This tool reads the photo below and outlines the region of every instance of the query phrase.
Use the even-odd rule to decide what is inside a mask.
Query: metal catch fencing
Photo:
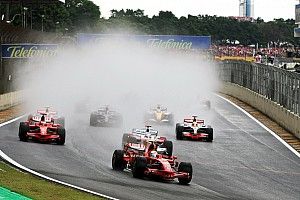
[[[300,74],[275,67],[262,64],[238,61],[225,61],[220,63],[220,79],[223,81],[237,84],[253,91],[260,94],[269,99],[281,105],[295,114],[300,116]]]

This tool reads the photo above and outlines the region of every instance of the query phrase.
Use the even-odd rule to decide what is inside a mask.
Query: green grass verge
[[[15,169],[1,161],[0,162],[0,186],[27,197],[34,199],[51,200],[55,199],[66,200],[76,199],[85,200],[98,200],[103,198],[74,189],[64,186],[51,182],[45,180],[32,175],[27,173],[21,172]]]

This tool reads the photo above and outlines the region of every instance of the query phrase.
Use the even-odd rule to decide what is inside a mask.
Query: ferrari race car
[[[90,116],[90,126],[95,126],[110,127],[121,126],[123,121],[123,119],[120,113],[116,112],[117,111],[110,110],[108,106],[106,106],[101,108],[96,111],[92,112]]]
[[[19,137],[20,141],[24,141],[25,142],[29,140],[29,139],[41,142],[45,142],[56,143],[62,146],[65,142],[66,132],[65,134],[65,129],[62,124],[56,123],[53,117],[54,116],[48,115],[50,113],[46,113],[38,112],[38,114],[34,116],[29,116],[27,121],[25,122],[20,122],[19,129]]]
[[[169,112],[167,112],[167,108],[164,108],[160,105],[158,105],[154,108],[150,109],[145,115],[145,122],[147,123],[162,124],[166,124],[173,125],[173,114]]]
[[[143,144],[146,142],[151,141],[155,143],[153,144],[159,145],[163,143],[163,142],[167,140],[166,137],[160,136],[158,136],[158,131],[150,127],[152,126],[146,126],[146,128],[138,129],[132,129],[132,132],[130,133],[124,133],[122,139],[122,148],[128,143]],[[172,154],[172,151],[169,151],[168,154]]]
[[[47,122],[48,121],[52,123],[59,124],[63,127],[65,126],[65,118],[61,116],[58,116],[56,111],[50,110],[50,107],[45,107],[45,109],[41,109],[37,110],[37,112],[33,114],[29,114],[28,117],[28,122],[31,123],[40,122],[43,116],[44,119],[47,118]]]
[[[176,138],[177,140],[181,140],[185,138],[187,139],[196,140],[204,140],[210,142],[214,141],[213,140],[213,129],[210,125],[206,125],[204,124],[204,120],[201,120],[197,119],[197,116],[191,116],[194,118],[188,118],[184,119],[184,123],[177,123],[176,126]]]
[[[131,170],[132,174],[134,178],[141,178],[146,177],[153,178],[166,181],[171,181],[177,178],[180,184],[189,184],[192,178],[192,174],[193,172],[191,163],[183,162],[179,163],[176,156],[168,155],[164,153],[169,150],[167,150],[167,146],[173,142],[165,140],[163,144],[158,146],[151,142],[147,142],[143,144],[128,143],[125,145],[123,150],[115,150],[112,157],[112,168],[115,170],[122,171],[125,169]]]

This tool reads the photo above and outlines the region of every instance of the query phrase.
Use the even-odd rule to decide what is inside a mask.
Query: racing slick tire
[[[27,119],[28,121],[32,120],[33,116],[32,114],[29,114]]]
[[[178,123],[176,125],[176,139],[178,140],[182,140],[183,139],[183,135],[184,127],[180,125],[182,124]]]
[[[65,144],[65,140],[66,134],[65,133],[65,129],[61,127],[58,127],[57,130],[57,134],[59,135],[59,139],[57,140],[57,144],[60,145],[64,145]]]
[[[27,136],[27,132],[29,132],[30,128],[29,129],[29,125],[24,122],[20,122],[19,129],[19,137],[20,141],[22,141],[26,142],[28,140]]]
[[[125,144],[128,143],[129,135],[130,134],[125,133],[124,135],[123,133],[122,142],[122,148],[124,148]]]
[[[147,165],[147,161],[145,157],[136,157],[135,161],[132,168],[132,173],[134,178],[143,178],[145,169],[146,169]]]
[[[171,141],[165,140],[167,141],[163,141],[165,142],[161,145],[166,148],[166,152],[168,156],[172,156],[173,150],[173,145],[172,141]]]
[[[97,115],[91,114],[90,117],[90,126],[97,126]]]
[[[124,161],[123,159],[124,155],[124,151],[122,150],[115,150],[113,154],[112,161],[112,166],[113,170],[122,171],[124,170],[126,166]]]
[[[207,128],[207,131],[206,131],[208,135],[207,142],[212,142],[213,140],[213,128]]]
[[[189,173],[189,176],[187,177],[182,178],[178,178],[179,183],[183,185],[186,185],[190,183],[192,179],[193,170],[192,167],[191,163],[187,162],[182,162],[179,164],[178,171],[179,172],[184,172]]]
[[[65,127],[65,118],[63,117],[59,117],[58,120],[57,118],[55,123],[58,124],[62,125],[61,126],[61,127]]]

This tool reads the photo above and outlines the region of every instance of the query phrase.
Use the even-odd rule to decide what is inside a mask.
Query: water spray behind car
[[[112,38],[111,40],[102,41],[100,44],[89,44],[85,46],[64,48],[57,57],[51,58],[41,64],[37,62],[26,67],[28,73],[20,83],[26,91],[26,95],[27,101],[31,110],[44,105],[49,105],[53,107],[65,116],[66,120],[66,127],[78,126],[77,115],[77,111],[83,111],[83,113],[89,114],[93,111],[104,105],[109,105],[122,114],[123,120],[123,130],[127,130],[133,127],[140,127],[145,125],[144,120],[144,116],[151,106],[161,104],[174,114],[174,121],[180,120],[184,117],[193,115],[204,116],[207,112],[202,110],[202,106],[200,102],[207,100],[211,100],[211,93],[217,89],[218,85],[217,76],[214,70],[214,64],[201,60],[201,57],[193,53],[154,49],[147,48],[135,42]],[[89,120],[87,116],[85,124],[89,125]]]

